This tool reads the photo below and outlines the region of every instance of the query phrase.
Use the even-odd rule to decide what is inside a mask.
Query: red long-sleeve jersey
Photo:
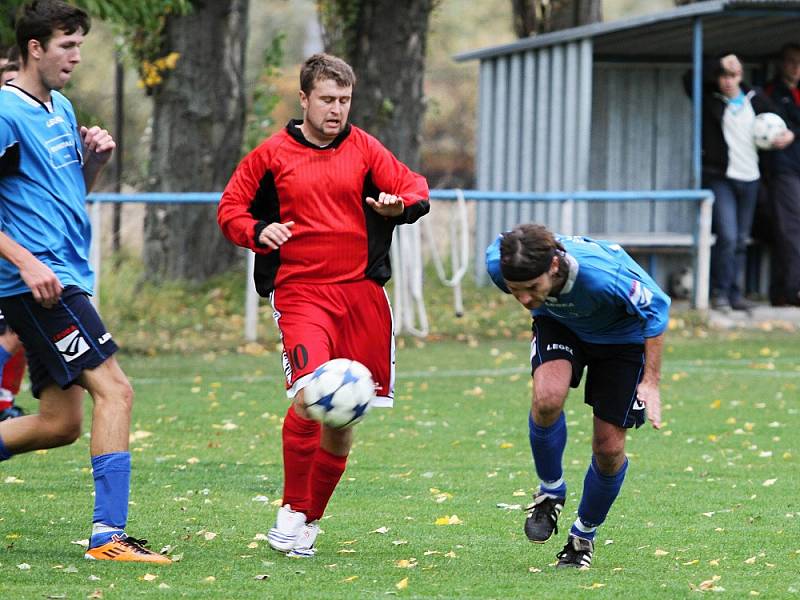
[[[389,253],[393,230],[397,224],[414,222],[429,211],[429,192],[426,180],[399,161],[376,139],[357,127],[349,125],[329,146],[319,147],[306,140],[299,128],[300,122],[293,120],[282,130],[269,138],[241,161],[224,190],[218,209],[218,222],[225,236],[235,244],[256,251],[255,282],[259,295],[266,296],[276,287],[287,282],[328,284],[349,282],[371,278],[383,285],[391,276]],[[258,235],[269,223],[295,221],[291,238],[276,251],[257,243]],[[377,198],[381,191],[402,197],[405,207],[403,214],[396,218],[384,218],[366,204],[365,197]]]

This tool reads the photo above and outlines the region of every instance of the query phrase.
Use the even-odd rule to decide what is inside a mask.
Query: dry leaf
[[[158,575],[147,573],[141,578],[145,581],[153,581],[158,578]]]
[[[395,585],[396,589],[401,590],[399,591],[405,590],[408,586],[408,578],[406,577],[401,580],[397,583]]]
[[[669,552],[660,549],[656,549],[654,553],[655,556],[665,556],[669,554]]]
[[[769,487],[775,484],[777,480],[777,478],[772,478],[774,479],[768,479],[764,481],[762,485],[765,487]]]
[[[17,568],[20,570],[30,570],[31,568],[31,566],[29,564],[25,563],[21,563],[17,565]]]
[[[270,575],[268,574],[259,574],[254,577],[255,580],[266,580],[270,578]]]
[[[371,533],[386,534],[389,530],[389,528],[385,526],[382,526],[370,532]]]
[[[342,580],[342,582],[348,583],[356,580],[360,577],[357,575],[353,575]]]

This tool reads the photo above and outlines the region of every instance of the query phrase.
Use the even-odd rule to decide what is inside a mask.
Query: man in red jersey
[[[375,406],[393,405],[394,364],[394,340],[391,309],[383,286],[391,275],[389,251],[395,225],[414,222],[429,211],[429,192],[426,180],[403,164],[372,136],[347,122],[356,77],[348,63],[328,54],[314,54],[301,67],[299,94],[304,120],[293,120],[244,158],[228,182],[218,208],[218,221],[225,235],[235,244],[256,251],[254,278],[259,295],[270,297],[283,345],[283,364],[289,397],[293,399],[283,423],[284,488],[282,505],[267,539],[273,548],[294,557],[313,557],[319,521],[343,473],[352,443],[352,429],[332,429],[309,419],[303,403],[303,389],[316,368],[334,357],[357,360],[369,368],[377,385]]]

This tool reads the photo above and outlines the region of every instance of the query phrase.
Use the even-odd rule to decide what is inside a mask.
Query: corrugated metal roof
[[[587,38],[593,38],[595,60],[690,61],[692,48],[692,23],[697,18],[702,18],[704,34],[704,53],[713,54],[723,51],[734,52],[745,59],[754,60],[773,56],[782,44],[789,42],[800,43],[800,1],[750,0],[712,0],[687,5],[666,11],[612,22],[593,24],[527,38],[508,44],[471,51],[457,55],[454,59],[461,61],[490,58]]]

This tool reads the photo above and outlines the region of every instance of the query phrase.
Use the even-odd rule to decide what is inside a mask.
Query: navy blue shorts
[[[85,292],[76,286],[69,286],[64,289],[58,305],[48,309],[36,302],[30,293],[0,298],[0,307],[8,325],[17,333],[26,350],[33,396],[38,398],[45,387],[54,383],[65,389],[74,384],[84,370],[96,368],[118,350]]]
[[[602,344],[590,343],[580,340],[574,332],[553,318],[537,316],[534,320],[531,353],[532,375],[542,363],[558,359],[568,360],[572,366],[571,387],[578,388],[585,367],[587,374],[584,402],[593,407],[593,414],[604,421],[624,428],[639,427],[645,422],[645,406],[637,397],[636,391],[644,370],[644,344]]]

